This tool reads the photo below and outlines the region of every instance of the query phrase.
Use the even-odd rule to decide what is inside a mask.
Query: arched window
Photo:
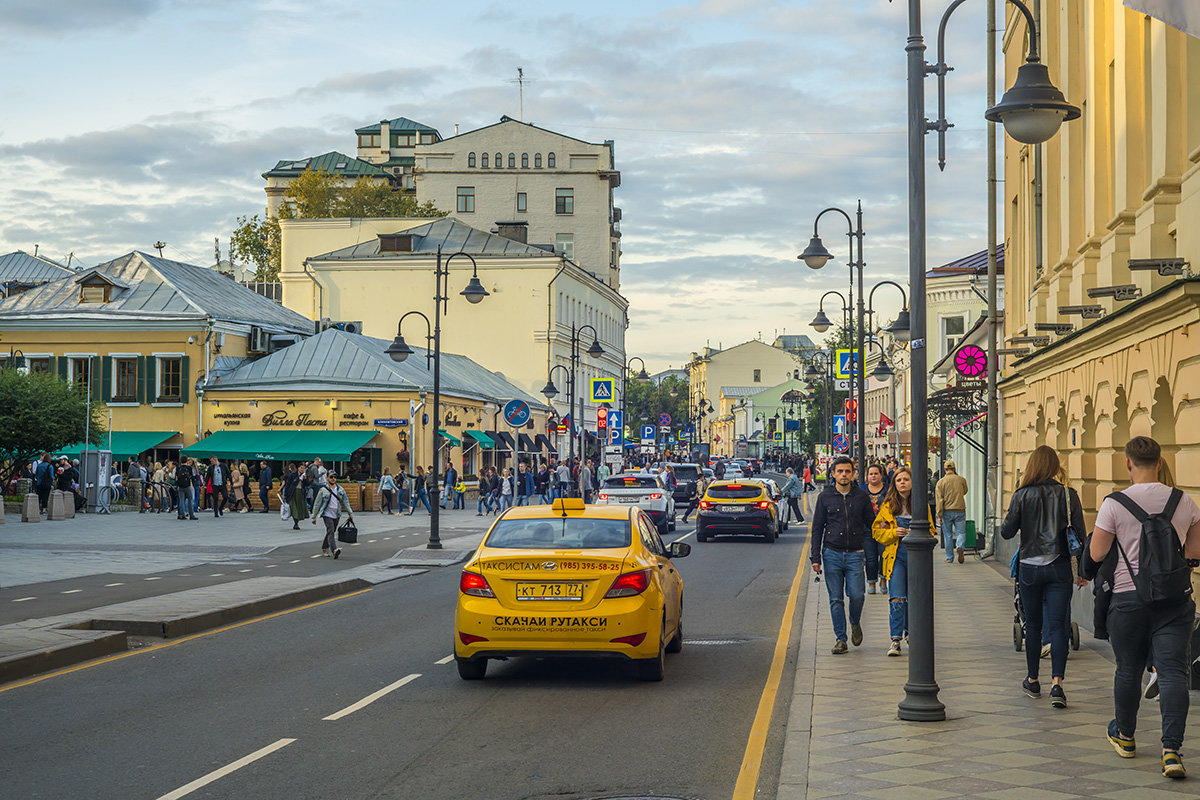
[[[521,157],[521,169],[529,169],[529,157],[527,153],[523,153]]]
[[[476,155],[474,152],[470,152],[468,158],[468,167],[472,168],[476,167]],[[486,154],[484,156],[486,159]]]
[[[547,154],[547,168],[555,168],[556,162],[555,154],[552,152]]]
[[[511,169],[516,168],[515,153],[508,153],[508,167]]]
[[[495,152],[495,168],[499,169],[503,167],[502,158],[502,154],[499,152]]]
[[[489,164],[488,165],[489,158],[488,153],[485,152],[481,154],[481,168],[488,168]]]
[[[542,155],[538,152],[534,157],[534,167],[538,169],[542,168]]]

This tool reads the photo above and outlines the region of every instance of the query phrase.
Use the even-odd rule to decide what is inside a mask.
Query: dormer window
[[[112,287],[106,283],[98,283],[96,284],[85,284],[81,286],[80,303],[110,303]]]

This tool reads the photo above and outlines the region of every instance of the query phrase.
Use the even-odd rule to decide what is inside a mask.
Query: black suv
[[[701,465],[693,463],[669,463],[675,476],[676,484],[673,495],[676,505],[682,503],[685,508],[692,494],[695,485],[701,475]]]

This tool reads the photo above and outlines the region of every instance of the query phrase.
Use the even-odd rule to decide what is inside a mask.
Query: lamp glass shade
[[[482,299],[490,294],[482,285],[477,277],[473,276],[466,287],[459,294],[463,296],[472,304],[478,304]]]
[[[894,370],[889,366],[885,360],[881,358],[879,362],[871,374],[878,381],[883,382],[895,375]]]
[[[811,238],[809,246],[797,257],[804,261],[806,265],[813,269],[821,269],[828,261],[832,259],[832,255],[824,245],[819,236],[815,235]]]
[[[811,381],[817,380],[820,376],[820,374],[816,368],[811,364],[809,364],[804,373],[806,380]]]
[[[816,316],[815,316],[810,324],[818,333],[823,333],[827,331],[832,327],[832,323],[822,310],[819,310]]]
[[[636,380],[643,382],[648,382],[652,379],[648,374],[643,367],[635,377]]]
[[[548,380],[546,386],[542,389],[541,393],[550,400],[559,393],[557,389],[551,380]]]
[[[896,319],[891,326],[886,329],[897,341],[906,342],[910,340],[911,333],[910,324],[910,317],[908,309],[904,309],[899,312]]]
[[[1051,81],[1047,67],[1039,62],[1027,62],[1018,68],[1016,79],[997,105],[987,110],[984,117],[990,121],[1002,123],[1008,136],[1025,144],[1038,144],[1047,141],[1055,135],[1063,121],[1077,119],[1081,114],[1080,109],[1067,102],[1064,95]]]
[[[414,352],[410,346],[408,346],[401,335],[397,334],[393,341],[384,351],[392,358],[392,360],[398,363],[404,362]]]
[[[587,353],[594,357],[598,357],[604,354],[604,350],[601,346],[597,339],[594,339],[592,345],[588,348]]]

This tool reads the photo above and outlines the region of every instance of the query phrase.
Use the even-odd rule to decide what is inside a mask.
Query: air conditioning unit
[[[332,327],[345,332],[355,334],[362,334],[363,329],[363,325],[362,321],[339,321],[333,323]]]
[[[271,335],[264,330],[256,326],[252,326],[250,333],[248,345],[248,351],[256,353],[265,353],[269,352],[271,340]]]

